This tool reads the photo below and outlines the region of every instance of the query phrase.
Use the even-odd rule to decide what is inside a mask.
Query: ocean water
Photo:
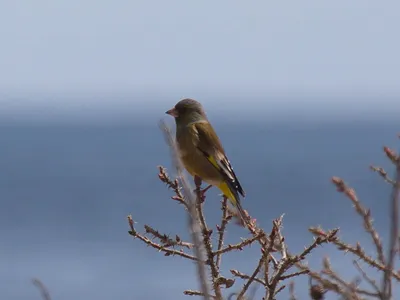
[[[129,236],[126,216],[131,213],[139,230],[146,223],[168,234],[178,234],[187,239],[185,212],[169,197],[173,194],[157,179],[157,165],[170,166],[169,154],[156,122],[117,125],[81,125],[2,123],[0,127],[1,146],[0,155],[0,300],[40,299],[40,295],[30,281],[34,277],[42,280],[49,289],[53,299],[61,300],[74,299],[184,299],[183,289],[197,289],[194,264],[177,257],[166,257]],[[400,130],[400,122],[307,122],[285,121],[267,122],[260,120],[256,122],[226,123],[219,121],[214,124],[247,195],[242,204],[265,229],[270,229],[272,220],[284,213],[284,230],[290,250],[295,253],[313,240],[306,228],[320,224],[326,229],[340,227],[342,238],[350,242],[361,241],[368,251],[373,251],[368,236],[364,234],[361,219],[354,213],[351,203],[336,191],[329,178],[339,175],[354,188],[365,205],[370,207],[375,218],[375,224],[385,241],[388,230],[388,201],[391,188],[369,169],[370,164],[383,165],[391,175],[393,168],[383,154],[382,146],[399,147],[396,135]],[[224,276],[231,277],[229,270],[233,268],[250,272],[255,266],[259,249],[253,247],[246,253],[230,254],[223,260]],[[314,252],[310,260],[311,266],[320,267],[323,255],[331,255],[334,266],[346,276],[353,276],[352,266],[343,262],[342,255],[332,247],[325,246]],[[209,224],[215,225],[220,214],[218,190],[211,189],[207,197],[205,209]],[[234,225],[229,225],[227,236],[229,242],[236,242],[248,233]],[[299,296],[306,295],[307,290],[303,280],[296,288]],[[235,288],[243,284],[239,279]]]

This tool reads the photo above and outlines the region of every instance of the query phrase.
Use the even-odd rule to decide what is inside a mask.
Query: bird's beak
[[[176,118],[179,116],[178,111],[177,112],[176,108],[173,108],[171,109],[167,111],[166,110],[166,114],[168,114]]]

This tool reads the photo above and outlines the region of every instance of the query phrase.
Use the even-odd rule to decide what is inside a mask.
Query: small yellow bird
[[[194,178],[203,180],[210,185],[218,187],[223,193],[237,209],[243,221],[246,223],[247,217],[241,205],[239,194],[245,197],[245,193],[226,155],[221,142],[209,121],[202,106],[198,101],[191,99],[183,99],[177,103],[174,107],[165,113],[175,117],[176,127],[176,138],[178,147],[180,151],[180,157],[183,164],[187,170]]]

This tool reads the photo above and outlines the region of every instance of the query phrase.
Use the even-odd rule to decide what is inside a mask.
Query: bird
[[[220,140],[209,120],[201,103],[194,99],[186,98],[177,102],[175,106],[165,113],[175,118],[176,128],[176,140],[179,151],[179,155],[183,165],[190,175],[194,177],[196,185],[200,186],[202,180],[210,185],[202,191],[204,191],[214,186],[219,188],[237,210],[243,222],[247,223],[248,217],[242,208],[240,196],[245,197],[245,192],[240,183],[227,156]]]

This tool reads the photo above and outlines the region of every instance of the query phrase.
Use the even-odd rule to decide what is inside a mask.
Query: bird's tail
[[[240,199],[238,193],[230,188],[228,184],[226,182],[222,182],[218,187],[223,193],[230,201],[232,204],[238,211],[243,222],[246,224],[248,223],[248,218],[241,205]]]

